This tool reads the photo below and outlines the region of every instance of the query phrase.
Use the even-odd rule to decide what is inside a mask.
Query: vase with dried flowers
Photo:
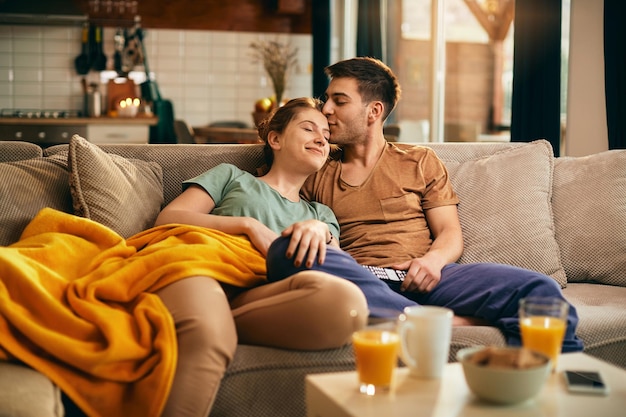
[[[265,70],[272,82],[274,93],[274,101],[275,105],[280,105],[288,82],[288,75],[297,62],[297,55],[298,49],[288,44],[284,44],[274,40],[262,41],[251,42],[250,46],[253,52],[253,58],[255,63],[261,62]]]

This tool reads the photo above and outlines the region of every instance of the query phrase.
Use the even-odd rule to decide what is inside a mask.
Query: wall
[[[477,126],[480,131],[488,130],[489,110],[492,101],[493,87],[494,56],[490,44],[450,42],[446,42],[445,115],[445,123]],[[430,42],[420,40],[402,39],[399,43],[396,61],[398,66],[397,74],[403,91],[397,110],[398,119],[418,120],[430,118],[430,75],[431,69]]]
[[[173,101],[176,118],[184,119],[191,125],[202,125],[221,120],[241,120],[251,125],[254,101],[272,94],[271,84],[260,64],[253,64],[249,45],[252,40],[275,39],[287,42],[298,48],[298,64],[286,93],[286,97],[311,96],[311,50],[312,40],[310,34],[286,34],[228,31],[212,31],[165,29],[146,29],[146,45],[149,68],[158,84],[163,97]],[[80,27],[0,25],[0,109],[67,109],[78,110],[82,108],[81,77],[74,71],[74,59],[80,52]],[[104,52],[109,58],[108,67],[112,68],[114,27],[104,29]],[[101,74],[91,70],[87,77],[89,82],[99,82]],[[139,65],[137,77],[140,81],[143,68]]]
[[[583,156],[603,151],[608,149],[608,134],[606,122],[606,109],[604,79],[603,30],[603,6],[596,0],[572,0],[571,5],[570,45],[569,60],[567,117],[565,141],[565,155],[572,156]]]

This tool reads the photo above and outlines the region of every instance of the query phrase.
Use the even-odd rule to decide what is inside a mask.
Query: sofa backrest
[[[251,173],[255,173],[257,168],[264,165],[263,144],[227,144],[219,145],[179,144],[118,144],[116,145],[100,145],[101,149],[108,153],[116,154],[126,158],[156,162],[163,168],[163,180],[164,204],[171,202],[182,190],[182,181],[192,178],[221,163],[231,163]],[[48,148],[44,151],[45,155],[49,155],[68,150],[66,145],[59,145]]]
[[[447,161],[463,162],[484,157],[500,152],[528,145],[527,143],[517,142],[459,142],[446,142],[442,143],[424,143],[419,145],[428,147],[433,149],[442,160]]]
[[[0,245],[8,245],[18,240],[23,230],[33,217],[44,207],[49,207],[66,212],[72,212],[72,202],[69,186],[69,178],[66,159],[60,155],[52,157],[43,157],[41,148],[36,144],[14,141],[0,142]]]
[[[559,259],[558,246],[554,237],[554,226],[550,206],[553,160],[552,149],[547,141],[532,144],[516,143],[448,143],[428,144],[440,157],[448,167],[453,184],[461,200],[459,210],[466,246],[460,262],[499,262],[537,270],[553,277],[563,287],[567,281]],[[164,204],[168,203],[180,193],[182,181],[196,176],[219,163],[227,162],[253,173],[264,164],[262,144],[242,145],[149,145],[128,144],[124,145],[100,145],[101,149],[108,153],[116,154],[126,158],[157,162],[163,169]],[[45,154],[52,154],[66,150],[64,145],[46,149]],[[397,144],[401,147],[415,146],[412,144]]]
[[[626,285],[626,228],[622,227],[626,222],[626,150],[606,152],[579,158],[554,158],[548,142],[539,141],[532,143],[429,143],[419,145],[432,148],[446,164],[453,184],[462,199],[459,209],[465,240],[465,250],[461,262],[487,261],[507,263],[541,271],[554,277],[561,286],[565,285],[564,270],[568,280],[583,281],[590,279],[615,285]],[[164,205],[181,193],[181,183],[222,162],[232,163],[252,173],[264,164],[262,144],[238,145],[200,145],[196,144],[162,145],[121,144],[100,146],[102,150],[128,158],[157,162],[163,169]],[[16,142],[0,142],[0,162],[40,157],[42,151],[35,145]],[[68,144],[43,149],[43,155],[67,156]],[[67,207],[69,193],[63,190],[61,198]],[[59,175],[58,182],[66,183],[67,175]],[[54,168],[63,167],[62,161],[54,160]],[[6,212],[0,209],[0,219],[6,218]],[[578,231],[584,231],[586,238],[582,238]],[[12,221],[6,225],[18,225]],[[398,144],[405,147],[413,144]]]
[[[215,166],[220,163],[231,163],[249,172],[254,173],[265,164],[263,153],[263,144],[178,144],[174,145],[160,144],[104,144],[99,146],[102,150],[128,158],[157,162],[163,169],[164,204],[168,203],[180,193],[183,181],[194,177]],[[443,160],[461,162],[478,158],[516,147],[524,146],[524,143],[430,143],[421,145],[431,147]],[[56,145],[43,150],[45,155],[50,155],[68,150],[66,145]]]
[[[43,152],[41,147],[33,143],[17,141],[0,141],[0,163],[7,162],[11,162],[29,159],[43,156]]]

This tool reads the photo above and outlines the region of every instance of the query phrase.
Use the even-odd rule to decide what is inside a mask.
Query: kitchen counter
[[[155,117],[148,117],[140,116],[132,118],[118,117],[110,117],[105,116],[101,117],[80,117],[58,118],[38,118],[16,117],[0,117],[0,125],[15,125],[42,126],[77,125],[103,124],[108,125],[156,125],[159,119]]]
[[[56,118],[0,117],[0,140],[15,140],[35,143],[45,147],[57,144],[68,143],[73,134],[77,134],[94,143],[100,144],[109,143],[148,143],[150,126],[156,125],[159,119],[155,117],[137,117],[131,118],[102,116],[104,117],[70,117]]]

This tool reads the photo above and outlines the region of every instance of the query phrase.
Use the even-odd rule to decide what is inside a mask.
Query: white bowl
[[[541,365],[528,368],[506,368],[481,365],[469,361],[472,355],[487,348],[483,346],[462,349],[457,354],[457,360],[461,363],[468,386],[475,395],[481,399],[500,404],[513,404],[520,403],[535,397],[542,389],[551,372],[551,363],[548,357],[540,355],[543,361]],[[520,351],[518,347],[507,347],[505,348],[495,348],[513,351]]]

